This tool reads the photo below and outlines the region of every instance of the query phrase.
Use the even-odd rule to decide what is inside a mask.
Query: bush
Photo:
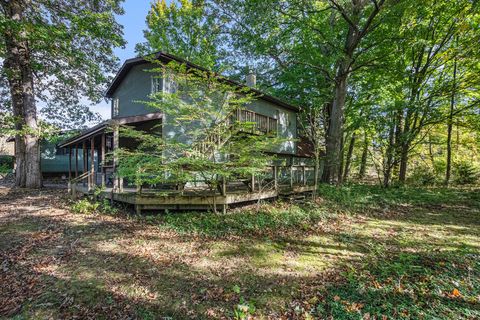
[[[426,186],[430,185],[434,185],[436,181],[436,175],[432,168],[422,165],[423,166],[418,166],[414,168],[409,178],[409,182],[414,185]]]
[[[95,213],[100,205],[100,203],[96,202],[91,202],[90,200],[86,199],[80,199],[72,205],[72,209],[75,213],[84,214],[91,214]]]
[[[85,199],[81,199],[72,204],[71,208],[73,212],[80,214],[93,214],[97,213],[108,214],[116,214],[119,210],[116,208],[111,206],[109,200],[105,199],[98,201],[93,200],[86,198]]]
[[[461,185],[469,184],[473,184],[477,182],[478,178],[478,173],[476,169],[471,163],[465,161],[461,161],[463,162],[454,163],[453,170],[455,183]]]

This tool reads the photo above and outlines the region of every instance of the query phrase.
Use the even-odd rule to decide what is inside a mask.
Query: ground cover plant
[[[480,199],[476,189],[418,188],[383,189],[374,186],[350,185],[341,188],[323,186],[316,204],[277,203],[234,210],[226,215],[201,212],[130,215],[115,210],[103,213],[99,206],[88,212],[71,209],[79,203],[69,203],[57,190],[27,191],[5,188],[0,189],[0,229],[1,271],[0,314],[8,318],[124,318],[155,319],[161,317],[211,319],[322,319],[332,317],[336,319],[432,319],[474,319],[480,317],[479,213]]]

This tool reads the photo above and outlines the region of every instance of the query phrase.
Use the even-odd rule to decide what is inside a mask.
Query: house
[[[211,205],[210,197],[215,197],[215,203],[221,205],[223,209],[232,204],[279,196],[281,187],[267,192],[254,191],[254,183],[243,193],[228,194],[228,185],[221,194],[197,196],[183,189],[181,194],[175,193],[170,196],[155,197],[147,192],[140,194],[127,182],[115,176],[115,160],[107,160],[106,155],[119,147],[129,147],[130,140],[120,136],[118,130],[111,130],[112,125],[127,125],[146,132],[157,129],[160,124],[162,136],[172,139],[180,135],[176,127],[171,124],[165,115],[139,101],[146,101],[151,93],[160,90],[168,90],[168,79],[153,75],[150,69],[158,67],[149,60],[140,57],[127,60],[120,69],[106,92],[106,97],[111,100],[111,119],[106,121],[64,141],[58,147],[69,149],[69,173],[73,192],[87,192],[97,185],[105,187],[111,199],[133,204],[138,211],[145,209],[157,209],[180,208],[189,209],[204,208]],[[249,89],[258,97],[241,111],[251,119],[275,127],[277,134],[285,140],[273,151],[279,159],[272,167],[272,173],[275,179],[275,186],[280,185],[286,180],[288,192],[297,192],[312,191],[311,182],[314,176],[313,166],[304,142],[299,149],[299,142],[297,116],[300,109],[254,88],[254,77],[249,74],[250,87],[225,78],[221,78],[231,85]],[[157,52],[154,58],[164,64],[174,61],[195,69],[206,71],[204,68],[167,53]],[[80,155],[82,149],[83,161],[74,156]],[[98,157],[99,161],[90,161]]]

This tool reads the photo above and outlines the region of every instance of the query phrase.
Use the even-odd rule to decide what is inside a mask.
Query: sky
[[[124,39],[127,41],[126,48],[117,48],[114,53],[119,57],[121,65],[125,60],[135,56],[135,45],[140,42],[144,42],[143,31],[146,27],[145,20],[150,7],[151,0],[126,0],[123,5],[125,13],[121,16],[117,16],[117,22],[124,26]],[[101,103],[90,107],[92,111],[98,112],[102,117],[104,119],[110,119],[110,106],[109,102],[103,101]]]

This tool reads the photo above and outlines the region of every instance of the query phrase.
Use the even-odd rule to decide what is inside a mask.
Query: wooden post
[[[94,158],[95,150],[94,135],[91,139],[91,153],[90,176],[91,186],[92,190],[94,188],[96,184],[95,169],[95,163]]]
[[[142,207],[142,205],[138,204],[137,203],[134,207],[135,209],[135,211],[137,215],[141,215]]]
[[[106,136],[104,132],[101,137],[101,178],[101,182],[102,188],[104,188],[106,184],[106,174],[104,166],[105,164],[106,143]]]
[[[293,188],[293,165],[290,165],[290,187]]]
[[[307,184],[306,177],[306,169],[304,164],[302,167],[302,179],[303,185],[306,185]]]
[[[83,163],[82,174],[86,172],[87,168],[88,160],[88,153],[86,149],[86,141],[83,141],[82,145],[83,159]],[[84,181],[83,181],[83,185],[85,185]],[[85,179],[81,179],[83,180]]]
[[[75,147],[75,178],[79,177],[78,176],[78,144],[76,144]]]
[[[72,148],[73,147],[69,146],[69,174],[68,179],[71,180],[72,178],[72,169],[71,171],[72,167]]]
[[[226,187],[226,180],[224,176],[222,178],[222,186],[221,188],[222,192],[222,196],[226,196],[227,192]]]
[[[255,190],[255,177],[252,173],[251,180],[251,191],[254,192]]]
[[[273,167],[274,184],[274,188],[277,192],[278,188],[278,172],[277,167],[275,164]]]
[[[113,151],[115,152],[119,147],[119,129],[118,125],[115,125],[113,131]],[[113,190],[117,192],[121,191],[120,180],[121,179],[117,177],[114,179],[114,183]],[[113,164],[113,168],[115,175],[116,173],[116,169],[118,161],[117,157],[115,156],[114,155]]]

